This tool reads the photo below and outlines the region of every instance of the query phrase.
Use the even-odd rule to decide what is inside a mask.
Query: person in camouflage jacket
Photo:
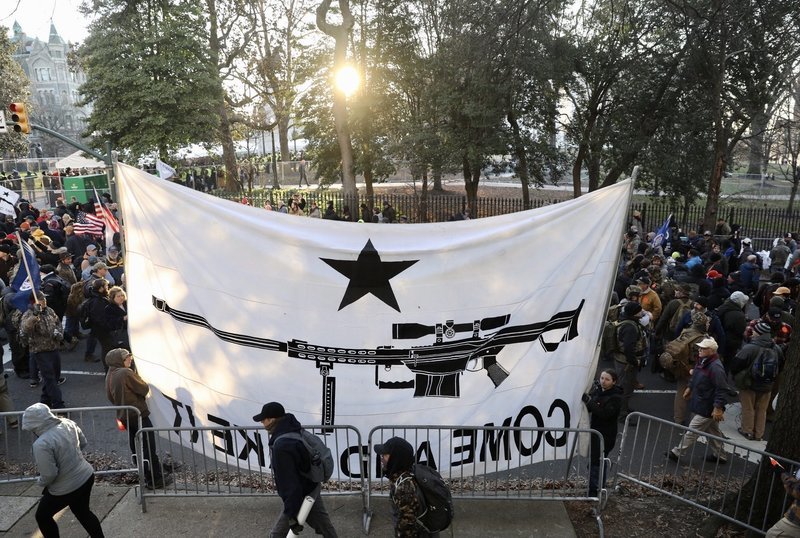
[[[381,444],[375,445],[374,450],[380,456],[383,473],[390,480],[390,498],[395,531],[394,536],[398,538],[417,538],[438,537],[439,533],[430,534],[418,524],[417,515],[423,510],[417,494],[418,487],[412,471],[412,467],[414,463],[414,449],[405,439],[394,437]]]
[[[784,517],[769,529],[765,538],[770,538],[800,536],[800,470],[793,476],[786,472],[782,472],[780,476],[785,490],[793,500],[791,505],[784,514]]]
[[[27,312],[23,314],[20,324],[20,340],[28,346],[31,356],[39,370],[42,381],[42,389],[41,402],[53,409],[65,408],[59,384],[61,373],[61,361],[59,350],[63,342],[63,332],[60,320],[54,311],[47,306],[45,296],[40,292],[36,292],[37,302],[31,304]]]

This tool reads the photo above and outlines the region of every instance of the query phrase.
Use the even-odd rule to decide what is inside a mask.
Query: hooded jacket
[[[383,447],[389,458],[384,471],[390,482],[390,496],[392,511],[392,516],[395,528],[395,536],[405,538],[419,538],[431,536],[418,525],[417,516],[422,510],[417,493],[417,484],[412,471],[414,463],[414,449],[407,441],[401,438],[396,437],[388,440]]]
[[[108,400],[114,405],[121,406],[132,406],[138,409],[142,418],[150,415],[145,399],[149,391],[149,385],[133,370],[124,366],[124,360],[130,353],[124,349],[118,348],[110,351],[105,358],[109,369],[106,376],[106,392]],[[116,416],[127,426],[128,422],[128,414],[127,410],[119,409]]]
[[[39,474],[37,485],[46,488],[51,495],[59,496],[68,494],[78,489],[90,478],[94,471],[92,467],[83,457],[81,450],[87,442],[80,428],[70,419],[56,417],[45,404],[39,403],[27,407],[22,418],[22,429],[33,433],[38,437],[33,444],[33,454]]]
[[[769,383],[757,384],[752,378],[749,385],[745,383],[745,379],[736,375],[740,372],[746,369],[749,371],[755,361],[762,352],[770,352],[775,353],[781,366],[783,365],[784,357],[780,347],[774,344],[773,340],[770,333],[755,335],[750,343],[744,345],[738,353],[732,362],[730,370],[735,379],[737,388],[744,390],[750,390],[761,393],[772,391],[773,383]]]
[[[316,488],[316,484],[312,482],[299,473],[303,470],[308,470],[310,466],[308,452],[302,441],[295,439],[279,439],[282,435],[292,432],[299,433],[302,427],[293,414],[287,412],[277,423],[269,439],[270,465],[272,469],[277,491],[284,504],[283,513],[290,518],[296,518],[304,498]]]
[[[734,301],[734,299],[728,298],[717,310],[716,312],[722,324],[725,334],[725,341],[721,351],[721,356],[728,358],[733,357],[738,350],[742,343],[744,332],[747,325],[747,321],[743,310],[743,306]]]

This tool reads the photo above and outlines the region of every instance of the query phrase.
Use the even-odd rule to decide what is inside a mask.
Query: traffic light
[[[11,123],[13,124],[13,128],[15,132],[26,134],[30,134],[31,129],[24,103],[12,103],[8,106],[11,113]]]

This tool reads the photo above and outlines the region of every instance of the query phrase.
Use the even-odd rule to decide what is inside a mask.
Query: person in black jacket
[[[735,291],[723,303],[716,311],[725,333],[725,340],[720,352],[724,366],[728,369],[731,362],[742,345],[745,330],[747,326],[747,322],[744,309],[747,304],[749,299],[747,295],[740,291]]]
[[[281,440],[281,436],[291,432],[299,433],[302,427],[293,414],[286,413],[284,407],[279,402],[269,402],[263,406],[261,412],[253,417],[254,422],[261,422],[269,434],[270,465],[278,494],[283,501],[284,509],[271,530],[270,538],[284,538],[290,529],[297,526],[297,516],[306,495],[313,497],[315,501],[305,522],[314,529],[316,533],[328,537],[337,538],[337,533],[333,526],[320,495],[321,485],[311,481],[301,474],[301,470],[307,470],[310,466],[308,451],[302,441],[297,439],[285,439]]]
[[[108,370],[108,366],[105,361],[106,354],[114,347],[111,337],[111,330],[106,310],[110,304],[108,298],[109,293],[108,282],[102,278],[97,278],[91,282],[91,287],[87,300],[88,316],[90,323],[91,335],[95,337],[100,344],[101,348],[101,357],[106,373]]]
[[[623,389],[616,385],[618,377],[614,369],[606,369],[601,372],[600,376],[589,393],[583,395],[582,399],[591,416],[590,428],[599,432],[603,439],[603,457],[607,458],[615,444],[617,433],[617,425],[622,403]],[[600,485],[599,475],[600,467],[600,443],[596,435],[591,436],[590,461],[589,496],[597,496]],[[603,475],[603,487],[605,487],[608,469],[606,465]]]
[[[620,419],[624,419],[631,410],[629,406],[629,401],[638,382],[637,373],[644,359],[646,350],[646,337],[640,321],[643,311],[640,303],[630,301],[625,304],[619,317],[620,322],[616,330],[617,348],[613,354],[615,361],[616,371],[623,393]],[[632,421],[631,426],[636,424]]]

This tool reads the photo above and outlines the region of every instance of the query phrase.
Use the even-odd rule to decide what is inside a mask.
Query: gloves
[[[716,407],[715,406],[712,413],[712,417],[716,422],[720,422],[724,420],[724,414],[723,409]]]
[[[293,534],[297,535],[301,534],[304,528],[303,526],[298,523],[297,519],[293,518],[289,519],[290,529],[291,530]]]
[[[582,400],[583,402],[588,404],[590,402],[591,398],[589,394],[584,393],[582,396]]]

